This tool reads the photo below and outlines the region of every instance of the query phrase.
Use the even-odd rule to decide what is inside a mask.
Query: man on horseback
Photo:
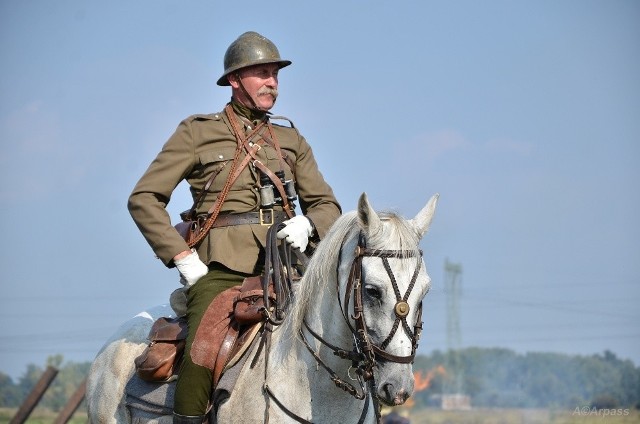
[[[205,417],[212,389],[212,370],[193,363],[190,351],[198,325],[210,302],[225,289],[241,284],[244,277],[261,274],[267,230],[271,225],[286,224],[277,236],[304,252],[309,241],[318,242],[341,213],[340,205],[320,172],[309,144],[292,124],[284,126],[272,124],[273,117],[269,112],[274,105],[278,94],[278,71],[292,63],[281,58],[275,44],[256,32],[247,32],[238,37],[227,49],[224,59],[224,72],[217,82],[218,86],[231,86],[231,100],[221,113],[194,115],[183,120],[139,181],[129,198],[128,207],[135,222],[155,253],[167,267],[177,267],[183,288],[172,295],[172,306],[177,307],[179,295],[186,294],[186,311],[175,311],[180,314],[185,313],[188,321],[189,334],[177,382],[174,407],[174,423],[201,423]],[[206,230],[197,236],[194,248],[176,231],[165,208],[174,189],[182,180],[186,180],[196,201],[192,216]],[[295,199],[300,201],[301,216],[295,216]]]

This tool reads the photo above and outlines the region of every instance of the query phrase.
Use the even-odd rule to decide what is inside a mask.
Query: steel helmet
[[[277,63],[280,69],[291,64],[291,61],[281,59],[278,49],[270,40],[256,32],[250,31],[244,33],[231,43],[226,52],[224,58],[224,74],[217,80],[217,85],[222,86],[230,86],[227,76],[235,71],[245,67],[260,64]]]

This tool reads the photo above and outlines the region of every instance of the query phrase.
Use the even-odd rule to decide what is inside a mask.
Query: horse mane
[[[283,324],[285,333],[296,337],[303,325],[304,318],[309,306],[310,300],[319,298],[323,291],[331,290],[335,291],[338,264],[343,246],[349,243],[349,241],[357,237],[361,229],[356,211],[352,211],[342,215],[333,225],[316,249],[295,292],[295,299]],[[381,212],[377,214],[386,224],[378,234],[367,234],[367,243],[369,248],[378,249],[417,250],[420,236],[409,222],[394,212]],[[344,256],[351,258],[353,252],[349,252]],[[406,266],[415,266],[415,264],[407,264]]]

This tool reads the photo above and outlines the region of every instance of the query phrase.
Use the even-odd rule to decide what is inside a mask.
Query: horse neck
[[[312,301],[308,305],[305,315],[304,320],[311,330],[328,343],[343,350],[351,350],[353,346],[353,336],[345,317],[350,312],[342,310],[344,298],[343,288],[345,283],[341,281],[339,295],[337,277],[344,278],[349,274],[350,258],[342,258],[346,262],[338,263],[334,266],[339,267],[339,273],[335,268],[324,276],[322,289],[317,291]],[[322,352],[322,358],[336,369],[348,369],[351,363],[332,354],[330,348],[312,336],[303,326],[302,329],[307,339],[316,352]],[[356,244],[347,243],[344,247],[345,252],[352,252]]]
[[[308,358],[313,359],[300,337],[300,332],[316,352],[321,352],[322,358],[330,362],[333,367],[349,369],[350,363],[332,354],[331,350],[309,333],[306,326],[328,343],[345,350],[351,350],[353,346],[352,334],[342,312],[340,303],[344,294],[338,295],[337,278],[345,279],[348,274],[357,240],[357,232],[352,231],[354,218],[349,221],[343,219],[335,232],[321,243],[305,273],[304,277],[294,295],[296,299],[294,307],[287,319],[283,333],[279,337],[284,341],[288,335],[295,340],[295,346],[288,344],[283,349],[291,348],[299,352],[305,362]]]
[[[318,422],[341,422],[345,416],[357,416],[362,412],[364,401],[358,399],[338,388],[325,366],[345,382],[352,384],[360,393],[362,389],[351,377],[350,370],[352,362],[335,355],[332,348],[327,346],[310,334],[308,330],[304,328],[302,330],[305,338],[313,350],[322,359],[323,367],[304,346],[301,358],[306,364],[309,378],[309,392],[317,411],[322,417]],[[305,320],[310,328],[327,343],[346,351],[350,351],[354,348],[352,334],[340,308],[334,281],[332,287],[326,287],[321,298],[314,302],[307,312]],[[372,408],[369,415],[373,414]]]
[[[313,303],[305,316],[305,320],[309,327],[317,334],[329,343],[344,349],[350,349],[352,346],[352,334],[347,324],[340,306],[341,300],[337,298],[336,289],[333,287],[323,292],[321,298]]]

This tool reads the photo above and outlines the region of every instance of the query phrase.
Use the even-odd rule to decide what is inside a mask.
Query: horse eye
[[[378,300],[381,299],[382,296],[380,292],[377,288],[370,286],[366,287],[365,286],[365,291],[368,297],[373,298]]]

